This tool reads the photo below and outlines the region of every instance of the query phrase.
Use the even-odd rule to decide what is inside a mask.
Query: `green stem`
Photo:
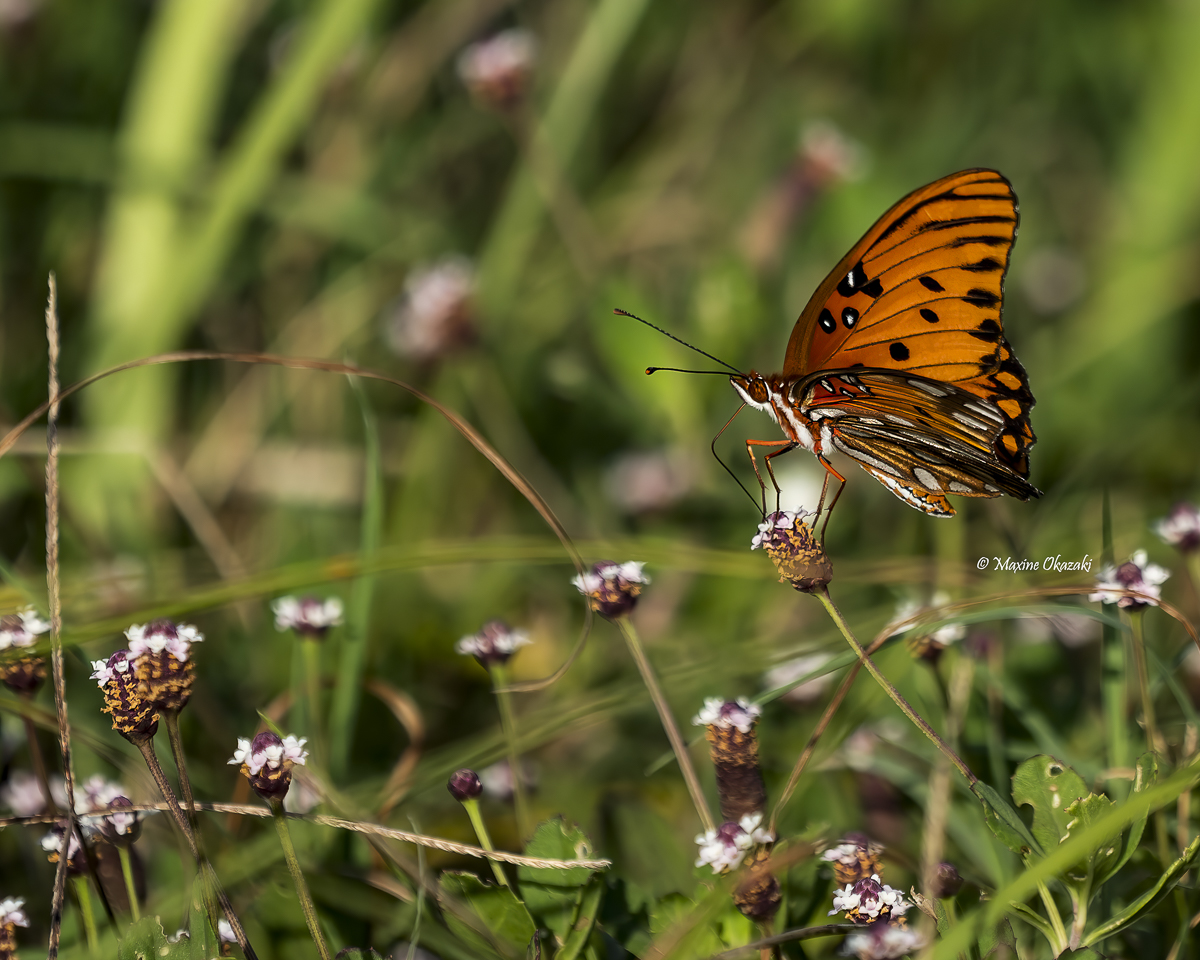
[[[1140,610],[1129,615],[1137,680],[1142,706],[1147,746],[1150,751],[1158,753],[1165,758],[1165,743],[1162,742],[1157,726],[1155,711],[1150,687],[1144,638],[1143,623],[1144,612]]]
[[[814,594],[825,608],[866,669],[911,722],[932,742],[973,787],[978,779],[967,765],[914,709],[882,673],[866,653],[851,631],[826,590],[822,590]]]
[[[622,616],[613,621],[621,632],[638,667],[670,742],[703,828],[707,832],[716,828],[685,743],[643,648],[638,634],[627,616]]]
[[[1127,729],[1127,685],[1126,648],[1122,632],[1106,622],[1102,628],[1102,697],[1108,748],[1108,765],[1113,770],[1123,770],[1132,767],[1132,752]],[[1118,778],[1109,781],[1114,798],[1119,801],[1125,799],[1129,791],[1128,781]]]
[[[129,846],[122,844],[117,847],[131,912],[134,923],[140,920],[140,908],[132,868],[132,859]]]
[[[90,953],[94,955],[98,955],[98,937],[94,912],[90,894],[90,886],[86,877],[74,877],[74,882],[83,924]]]
[[[468,815],[480,844],[484,849],[490,852],[495,851],[481,814],[478,798],[468,798],[461,802]],[[508,886],[508,881],[498,861],[488,860],[499,884],[503,886]]]
[[[321,960],[330,960],[330,954],[320,927],[314,904],[294,849],[287,824],[287,818],[281,801],[272,800],[270,804],[286,862],[291,873],[310,934],[317,947]]]
[[[307,705],[306,718],[308,725],[307,731],[313,745],[314,759],[318,767],[324,768],[325,761],[324,740],[320,703],[322,684],[321,661],[321,641],[310,637],[305,637],[300,640],[304,665],[306,701]]]
[[[507,692],[508,678],[506,666],[500,664],[494,664],[490,668],[508,754],[508,761],[512,778],[514,803],[519,831],[522,837],[528,836],[532,827],[526,795],[514,714],[512,709],[511,694]]]
[[[1059,911],[1047,886],[1044,882],[1039,882],[1037,888],[1047,912],[1054,936],[1051,946],[1056,957],[1068,947],[1068,937]]]

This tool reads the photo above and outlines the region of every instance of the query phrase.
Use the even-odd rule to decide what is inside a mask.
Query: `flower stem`
[[[1139,610],[1130,614],[1132,641],[1137,679],[1142,705],[1145,730],[1148,749],[1165,757],[1167,752],[1158,730],[1152,695],[1150,689],[1144,637],[1143,622],[1144,612]]]
[[[168,710],[161,715],[167,730],[172,756],[177,770],[180,788],[190,824],[194,832],[196,823],[194,800],[188,775],[186,769],[186,762],[178,722],[178,711]]]
[[[317,947],[321,960],[330,960],[330,953],[321,930],[313,901],[295,852],[282,803],[273,799],[270,804],[286,861],[293,878],[294,883],[310,934]]]
[[[847,625],[842,615],[831,599],[826,589],[813,593],[825,608],[863,665],[905,715],[942,753],[973,787],[978,779],[966,764],[915,710],[882,673],[866,653]]]
[[[30,715],[23,715],[31,763],[42,793],[46,811],[52,813],[57,813],[58,809],[51,792],[45,759],[36,735],[36,727]]]
[[[140,908],[132,868],[132,859],[129,846],[122,844],[117,847],[131,912],[134,923],[140,920]]]
[[[494,848],[481,814],[478,798],[469,798],[462,801],[463,806],[467,812],[480,844],[483,849],[492,852]],[[508,881],[499,863],[494,860],[488,860],[499,884],[503,886],[508,886]]]
[[[515,719],[512,707],[511,694],[507,691],[508,679],[506,666],[501,664],[494,664],[490,668],[496,698],[507,747],[508,759],[513,785],[513,795],[518,827],[522,837],[528,836],[532,829],[518,744]]]
[[[97,955],[98,949],[98,936],[94,911],[91,899],[89,882],[86,877],[80,876],[73,879],[75,887],[89,951],[93,955]]]
[[[685,743],[645,653],[638,634],[627,616],[621,616],[613,621],[621,632],[638,667],[672,747],[686,784],[705,832],[716,828]]]
[[[300,641],[303,652],[307,707],[307,718],[316,766],[324,766],[324,740],[320,704],[322,684],[321,663],[321,641],[310,637],[306,637]]]
[[[177,826],[187,842],[190,852],[195,859],[199,860],[199,852],[194,833],[175,796],[156,756],[152,740],[148,739],[136,743]]]

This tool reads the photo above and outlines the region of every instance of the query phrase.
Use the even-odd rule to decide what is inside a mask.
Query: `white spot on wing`
[[[925,469],[920,467],[915,467],[913,472],[918,481],[925,487],[930,490],[936,492],[941,492],[942,488],[938,480],[932,473]]]
[[[971,488],[957,481],[949,481],[949,490],[954,493],[967,494],[972,492]]]

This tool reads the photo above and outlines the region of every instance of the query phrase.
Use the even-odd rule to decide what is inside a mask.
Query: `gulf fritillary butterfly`
[[[988,498],[1006,494],[1024,501],[1042,494],[1028,482],[1029,451],[1036,439],[1028,418],[1035,401],[1025,371],[1004,336],[1001,320],[1003,284],[1018,226],[1017,199],[1009,182],[995,170],[971,169],[949,175],[910,193],[885,213],[821,283],[794,325],[780,375],[731,375],[731,384],[746,404],[767,412],[783,430],[786,440],[746,442],[753,463],[753,446],[777,447],[764,458],[773,482],[770,459],[800,446],[812,452],[833,478],[846,482],[826,458],[834,449],[849,456],[905,503],[938,518],[955,514],[946,494]]]

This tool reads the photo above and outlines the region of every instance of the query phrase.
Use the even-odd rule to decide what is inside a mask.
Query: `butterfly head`
[[[730,383],[745,403],[759,410],[767,409],[769,405],[769,390],[765,377],[752,370],[748,375],[735,375],[730,377]]]

